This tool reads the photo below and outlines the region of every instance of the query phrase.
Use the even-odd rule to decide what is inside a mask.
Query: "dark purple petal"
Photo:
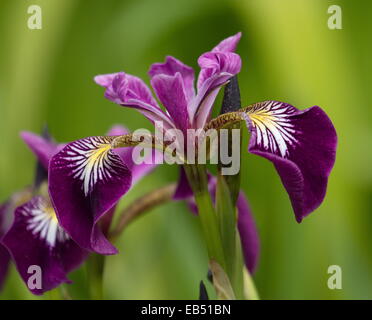
[[[177,128],[181,129],[184,133],[189,127],[188,110],[188,106],[182,79],[181,75],[178,71],[174,76],[170,76],[163,74],[156,75],[152,78],[151,83],[159,99],[162,103],[169,113],[175,124]]]
[[[180,173],[178,182],[176,190],[173,196],[174,201],[175,200],[182,200],[193,197],[193,193],[184,169],[181,165],[180,169]]]
[[[30,277],[34,273],[29,269],[31,265],[41,267],[42,282],[41,280],[41,288],[29,288],[31,292],[38,295],[54,288],[64,282],[70,282],[66,277],[68,273],[79,266],[87,256],[87,252],[81,249],[66,233],[59,224],[49,200],[43,198],[38,196],[16,209],[14,222],[12,226],[3,238],[3,243],[10,253],[23,280],[27,285]]]
[[[181,75],[187,101],[191,100],[195,96],[194,81],[194,70],[190,67],[184,64],[180,61],[173,57],[167,55],[165,63],[156,63],[151,66],[149,72],[150,77],[152,78],[158,75],[162,75],[175,76],[177,72]]]
[[[5,280],[7,273],[10,260],[10,256],[6,248],[1,244],[1,240],[7,228],[5,225],[5,216],[8,205],[6,202],[5,204],[1,205],[0,208],[0,290],[1,290]]]
[[[273,163],[288,193],[298,222],[318,207],[324,199],[329,175],[335,161],[337,138],[336,132],[331,121],[322,109],[317,106],[301,111],[288,104],[275,101],[266,101],[254,105],[248,112],[247,120],[251,135],[248,151],[264,157]]]
[[[234,52],[236,49],[238,43],[239,43],[241,36],[241,32],[227,38],[222,41],[216,46],[211,50],[214,52]]]
[[[29,147],[36,156],[45,169],[47,170],[49,162],[52,156],[59,151],[65,146],[63,145],[59,145],[50,140],[30,132],[22,131],[21,136],[24,141]]]
[[[160,109],[156,101],[153,97],[150,90],[142,80],[137,77],[120,72],[119,73],[103,75],[99,75],[94,78],[96,83],[106,88],[105,95],[106,98],[120,105],[134,108],[138,110],[151,121],[163,121],[165,129],[174,127],[172,120]]]
[[[10,260],[10,256],[7,249],[1,244],[0,245],[0,290],[1,290],[4,284],[7,274]]]
[[[198,82],[198,92],[195,98],[192,102],[189,109],[191,114],[193,115],[194,126],[198,128],[203,127],[208,118],[215,99],[222,85],[226,84],[228,80],[240,72],[241,66],[241,60],[239,55],[231,52],[208,52],[199,57],[198,62],[202,70],[199,75]]]
[[[97,224],[102,216],[114,206],[118,201],[130,188],[132,176],[130,171],[120,158],[111,148],[112,137],[89,137],[69,144],[51,159],[49,170],[49,191],[61,225],[76,242],[83,248],[102,254],[116,254],[117,250],[105,237]]]
[[[258,260],[260,248],[259,242],[259,238],[255,223],[247,200],[243,192],[240,192],[238,198],[237,202],[238,216],[238,221],[237,223],[240,236],[243,254],[246,266],[250,273],[254,272],[256,268]]]

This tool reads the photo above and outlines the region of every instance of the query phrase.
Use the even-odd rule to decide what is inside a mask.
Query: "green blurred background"
[[[173,55],[196,69],[196,58],[226,37],[242,30],[243,36],[238,51],[243,61],[243,68],[239,77],[243,104],[272,99],[288,102],[302,109],[314,105],[320,105],[334,122],[339,138],[336,165],[330,177],[328,193],[323,205],[300,224],[296,224],[288,198],[272,165],[266,160],[244,152],[242,167],[243,188],[250,200],[261,238],[261,254],[258,268],[254,278],[262,299],[372,299],[372,157],[371,142],[372,136],[370,99],[372,62],[371,58],[372,2],[365,0],[242,0],[238,1],[194,0],[107,0],[103,1],[63,0],[0,0],[0,131],[1,143],[0,172],[0,201],[4,201],[11,193],[30,183],[33,179],[35,159],[19,137],[19,130],[40,131],[46,122],[57,141],[70,141],[86,136],[103,134],[114,123],[124,124],[132,130],[141,127],[152,127],[137,111],[118,107],[103,97],[103,90],[91,80],[97,74],[123,71],[143,77],[148,82],[147,71],[151,63],[163,61],[165,55]],[[171,203],[150,212],[128,228],[119,240],[120,255],[107,258],[105,278],[105,297],[114,299],[197,299],[199,281],[206,278],[207,256],[197,217],[190,214],[184,203]],[[144,192],[166,184],[177,178],[177,167],[163,165],[147,177],[128,194],[119,206],[124,206]],[[5,288],[0,294],[1,299],[26,299],[33,298],[12,266]],[[74,298],[87,298],[86,274],[84,267],[70,275],[75,283],[69,287]],[[32,4],[40,5],[43,11],[43,30],[28,30],[27,25],[27,7]],[[343,273],[343,290],[330,290],[327,286],[327,268],[331,265],[341,265]],[[327,28],[328,7],[333,4],[340,5],[343,11],[343,30],[331,30]]]

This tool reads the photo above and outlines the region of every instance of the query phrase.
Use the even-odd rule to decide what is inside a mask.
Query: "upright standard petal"
[[[189,109],[190,117],[194,121],[194,125],[199,128],[204,126],[208,118],[215,99],[222,85],[226,84],[228,80],[240,72],[241,66],[241,60],[239,55],[231,52],[208,52],[199,57],[198,62],[201,68],[198,80],[198,92]]]
[[[152,78],[158,75],[162,75],[175,76],[178,72],[181,75],[187,101],[191,100],[195,96],[194,81],[194,70],[190,67],[182,63],[182,62],[171,56],[167,56],[165,63],[156,63],[151,66],[149,72],[150,77]]]
[[[114,137],[89,137],[69,144],[60,152],[52,158],[49,168],[49,191],[61,225],[76,242],[83,248],[102,254],[114,254],[118,251],[103,235],[98,223],[102,216],[115,205],[122,195],[126,193],[130,187],[132,176],[130,171],[119,155],[112,151],[111,143]]]
[[[178,128],[184,132],[189,128],[188,108],[187,97],[186,97],[182,78],[181,73],[178,72],[173,76],[162,74],[157,75],[152,78],[151,83],[159,99],[167,110],[168,111],[176,126]]]
[[[43,137],[27,131],[21,132],[21,136],[24,141],[29,147],[36,156],[40,162],[46,170],[48,169],[49,161],[53,155],[62,149],[64,145],[59,145],[50,140]]]
[[[239,194],[237,201],[238,217],[238,221],[237,223],[240,236],[243,254],[246,266],[250,273],[254,272],[257,266],[259,255],[260,247],[259,242],[259,238],[255,223],[246,197],[242,191]]]
[[[134,108],[138,110],[151,121],[163,121],[165,129],[174,127],[172,120],[160,109],[152,95],[150,90],[142,80],[137,77],[120,72],[119,73],[103,75],[99,75],[94,78],[95,82],[105,88],[105,97],[110,100],[120,105]]]
[[[214,52],[234,52],[236,49],[238,43],[239,43],[241,36],[241,32],[238,32],[238,33],[223,40],[216,46],[211,50]]]
[[[31,292],[38,295],[54,288],[60,284],[66,282],[70,282],[65,276],[71,271],[79,266],[87,256],[87,252],[80,248],[67,234],[58,223],[54,210],[49,200],[42,197],[38,196],[16,209],[14,222],[12,226],[3,238],[3,243],[10,253],[19,273]],[[41,280],[31,278],[38,269],[41,273]]]
[[[301,111],[286,103],[275,101],[266,101],[246,108],[244,115],[247,121],[251,134],[248,151],[264,157],[273,163],[288,193],[298,222],[318,207],[324,199],[329,175],[335,161],[337,138],[336,132],[331,121],[322,109],[317,106]]]

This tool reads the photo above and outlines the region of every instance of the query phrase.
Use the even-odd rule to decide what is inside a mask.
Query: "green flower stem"
[[[205,165],[185,165],[184,168],[190,184],[193,191],[200,218],[201,225],[204,235],[208,252],[209,258],[216,260],[225,270],[226,266],[221,238],[219,230],[218,221],[208,188],[208,179]]]
[[[103,276],[104,270],[105,256],[97,254],[91,254],[87,262],[88,273],[88,277],[91,299],[94,300],[103,300]]]

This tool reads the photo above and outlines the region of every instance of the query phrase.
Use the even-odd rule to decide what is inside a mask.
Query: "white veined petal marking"
[[[70,167],[73,178],[78,179],[82,181],[82,189],[86,197],[91,192],[98,181],[107,181],[119,174],[119,169],[123,167],[120,158],[111,151],[112,147],[110,137],[90,137],[75,142],[70,145],[66,151],[66,155],[62,158],[70,163],[67,165]]]
[[[62,243],[69,240],[69,236],[62,228],[59,224],[54,210],[49,201],[47,201],[41,197],[38,197],[33,199],[31,203],[25,205],[22,210],[22,214],[27,218],[27,230],[31,231],[33,235],[37,236],[41,239],[45,241],[49,247],[54,248],[57,243]]]
[[[289,145],[293,145],[298,142],[294,136],[295,130],[290,118],[297,110],[293,107],[285,103],[274,101],[267,101],[256,104],[247,111],[252,124],[256,129],[256,144],[273,153],[278,153],[283,157],[288,157],[289,153]]]

